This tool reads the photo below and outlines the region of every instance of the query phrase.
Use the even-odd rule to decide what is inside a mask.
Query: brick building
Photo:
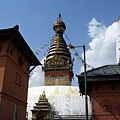
[[[7,29],[4,29],[0,30],[0,120],[25,120],[26,118],[26,112],[27,100],[27,96],[29,77],[29,73],[38,65],[40,65],[40,63],[34,54],[29,47],[20,33],[18,29],[19,29],[19,26],[17,24],[15,27]],[[34,66],[33,67],[30,71],[30,66]]]
[[[92,119],[95,120],[120,120],[120,66],[119,64],[117,65],[109,65],[103,66],[89,71],[88,70],[86,74],[87,78],[87,92],[89,95],[91,100],[92,112]],[[84,81],[84,73],[81,73],[83,74],[77,76],[78,78],[79,85],[80,91],[83,95],[85,94]]]

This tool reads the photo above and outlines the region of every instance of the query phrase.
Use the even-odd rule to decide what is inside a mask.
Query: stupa
[[[31,110],[34,111],[35,106],[35,102],[37,106],[37,102],[38,104],[40,98],[38,98],[42,95],[43,91],[45,91],[46,99],[47,97],[49,104],[50,102],[50,110],[53,115],[52,119],[72,119],[72,120],[76,119],[83,120],[85,117],[85,100],[84,96],[80,96],[79,89],[79,87],[75,86],[71,86],[72,79],[73,75],[73,62],[71,58],[71,55],[68,48],[67,49],[67,45],[63,37],[64,31],[66,30],[66,26],[64,22],[62,20],[61,15],[60,13],[57,20],[53,25],[53,30],[55,30],[55,36],[52,44],[50,48],[42,69],[44,72],[44,86],[33,87],[28,89],[28,109],[27,107],[28,113],[28,120],[29,120],[32,118],[32,114]],[[91,109],[89,98],[88,99],[88,113],[90,116],[91,112],[90,107]],[[38,107],[38,113],[40,111]]]

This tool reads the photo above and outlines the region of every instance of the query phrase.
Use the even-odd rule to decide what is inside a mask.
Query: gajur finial
[[[62,18],[60,12],[58,15],[58,18],[56,22],[54,22],[53,27],[53,28],[58,34],[58,32],[61,33],[59,32],[63,33],[65,31],[66,27],[65,23],[62,21]]]
[[[57,21],[62,21],[62,18],[60,13],[59,12]]]

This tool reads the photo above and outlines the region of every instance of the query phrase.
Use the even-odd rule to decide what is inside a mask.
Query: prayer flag
[[[84,63],[84,60],[82,60],[82,63]]]
[[[82,59],[78,56],[77,59],[79,61]]]
[[[75,56],[79,56],[78,55],[77,51],[76,53],[74,53]]]
[[[35,54],[38,55],[39,54],[36,50]]]
[[[37,52],[41,52],[41,49],[38,49]]]
[[[48,43],[44,45],[46,46],[50,45],[48,44]]]
[[[71,48],[72,52],[76,51],[75,50],[75,48]]]
[[[40,48],[43,49],[44,49],[44,45],[43,47]]]

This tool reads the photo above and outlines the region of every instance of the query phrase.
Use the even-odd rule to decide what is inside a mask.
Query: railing
[[[86,115],[56,115],[55,117],[54,115],[54,120],[86,120]],[[88,115],[88,120],[91,120],[91,115]]]

